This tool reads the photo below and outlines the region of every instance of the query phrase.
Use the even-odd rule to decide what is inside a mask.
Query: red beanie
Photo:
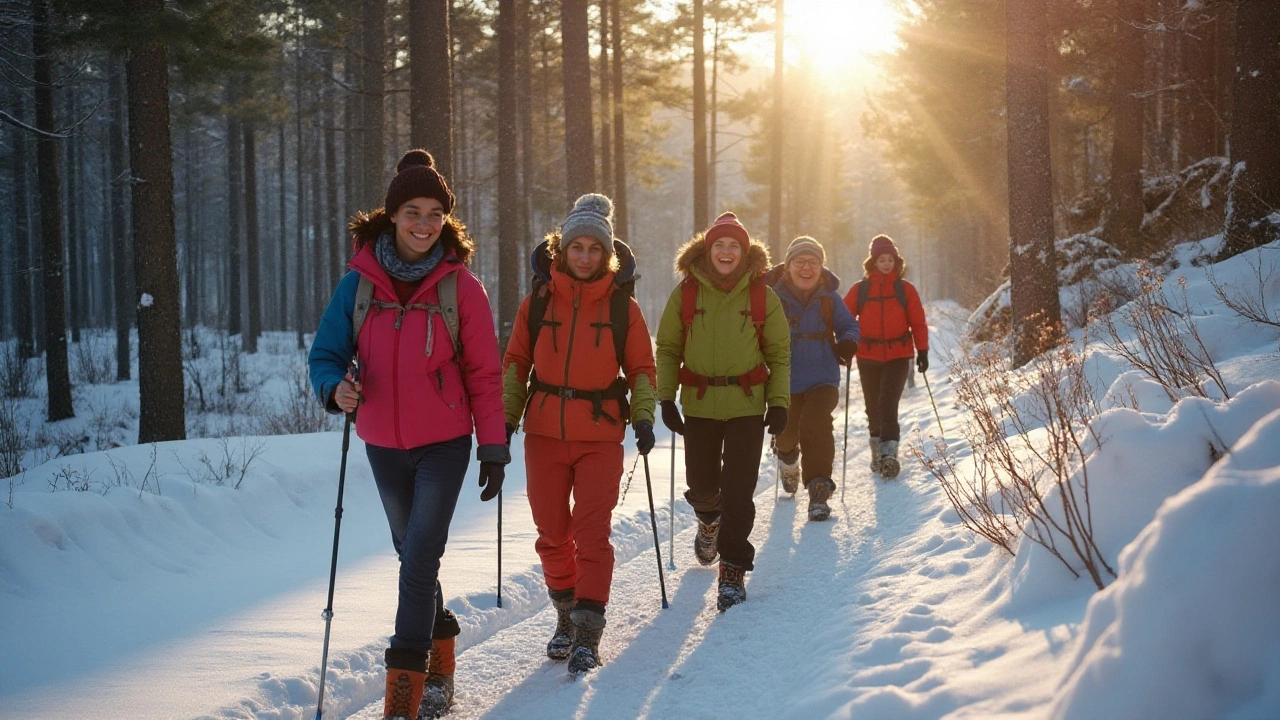
[[[455,203],[455,198],[443,177],[434,166],[434,159],[426,150],[415,149],[407,152],[397,165],[397,173],[389,185],[384,204],[386,215],[393,215],[402,204],[416,197],[434,198],[440,202],[446,215],[451,213]]]
[[[728,236],[738,241],[745,254],[749,247],[751,240],[746,228],[739,222],[734,214],[727,211],[718,217],[704,235],[704,242],[708,248],[719,238]]]
[[[897,258],[901,257],[893,240],[886,235],[877,235],[871,242],[869,253],[869,257],[873,258],[877,258],[881,255],[888,254]]]

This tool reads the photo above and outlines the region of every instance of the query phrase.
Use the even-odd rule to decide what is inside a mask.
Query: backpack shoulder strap
[[[860,315],[866,305],[869,296],[870,288],[870,280],[865,278],[857,283],[857,310]]]
[[[534,276],[531,286],[529,311],[527,317],[527,327],[529,339],[529,354],[532,359],[549,301],[549,293],[546,281]]]
[[[705,311],[696,308],[699,288],[699,281],[693,276],[689,274],[681,283],[681,319],[686,338],[689,334],[695,316]]]
[[[895,280],[893,285],[896,298],[905,311],[908,307],[908,305],[906,297],[905,284],[901,278]]]
[[[834,333],[834,321],[833,316],[834,312],[833,305],[833,298],[829,295],[824,295],[820,296],[822,314],[824,325],[828,332]]]
[[[458,311],[458,273],[463,271],[459,270],[444,275],[437,284],[437,291],[440,308],[453,348],[455,357],[459,357],[461,352],[460,331],[460,319]]]
[[[358,346],[358,338],[371,306],[374,287],[372,281],[361,273],[356,292],[352,321],[352,346]]]
[[[615,287],[610,297],[610,322],[615,352],[619,367],[624,367],[625,347],[629,330],[631,299],[634,294],[634,279]]]
[[[765,340],[764,329],[767,311],[767,287],[762,276],[751,281],[749,285],[749,296],[751,319],[756,331],[758,343],[763,354],[765,346]]]

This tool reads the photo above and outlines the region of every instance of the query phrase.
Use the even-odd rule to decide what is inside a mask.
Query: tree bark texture
[[[709,226],[707,152],[707,121],[704,34],[704,0],[693,0],[693,28],[692,32],[693,50],[692,84],[693,100],[693,224],[695,232],[701,232]]]
[[[498,188],[499,272],[498,325],[499,346],[504,349],[511,334],[520,301],[520,270],[524,256],[517,251],[521,244],[519,193],[518,122],[516,56],[518,23],[516,17],[516,0],[498,0],[498,94],[497,98]]]
[[[1143,164],[1144,130],[1143,101],[1139,94],[1142,89],[1145,54],[1144,33],[1140,27],[1143,20],[1143,0],[1118,0],[1118,15],[1116,25],[1115,80],[1112,99],[1112,113],[1114,124],[1109,200],[1103,226],[1103,239],[1131,258],[1145,255],[1148,249],[1140,234],[1144,213],[1141,172]]]
[[[624,91],[622,21],[622,10],[620,0],[610,0],[612,4],[611,18],[613,107],[614,115],[613,130],[614,152],[614,178],[613,183],[615,215],[615,234],[625,238],[629,237],[627,189],[627,176]]]
[[[600,0],[599,5],[600,16],[599,39],[599,66],[597,83],[599,88],[601,128],[600,139],[601,157],[599,192],[611,197],[613,193],[612,188],[614,173],[612,165],[612,119],[609,53],[609,12],[610,0]]]
[[[34,357],[35,351],[32,292],[36,268],[33,262],[31,247],[27,142],[24,133],[16,133],[12,156],[15,259],[14,265],[16,290],[15,327],[18,341],[17,350],[19,359],[28,359]],[[20,98],[19,105],[15,109],[20,117],[23,113]]]
[[[133,218],[134,232],[134,261],[138,295],[140,419],[138,443],[185,439],[184,386],[177,279],[168,80],[168,50],[164,44],[153,43],[131,49],[127,66]],[[130,9],[138,16],[163,13],[164,0],[129,0]]]
[[[244,350],[250,353],[257,353],[257,341],[261,333],[262,301],[260,242],[258,227],[257,181],[256,172],[256,133],[254,122],[244,122],[243,126],[245,233],[245,262],[247,273],[247,323]]]
[[[570,207],[577,197],[594,189],[595,177],[594,137],[590,63],[588,10],[589,0],[561,0],[562,63],[566,162],[567,166],[566,187]]]
[[[437,168],[448,182],[453,182],[452,156],[453,152],[452,97],[449,12],[449,0],[409,0],[410,92],[411,145],[426,149],[433,155]]]
[[[40,134],[36,140],[42,253],[47,397],[47,420],[55,421],[73,417],[66,331],[66,308],[64,266],[63,209],[58,138]],[[50,39],[51,9],[49,0],[36,0],[33,4],[33,23],[32,46],[35,57],[34,64],[36,127],[48,133],[56,132],[54,100],[53,51]]]
[[[337,193],[339,181],[336,152],[336,140],[333,85],[328,78],[334,77],[334,51],[326,50],[324,56],[325,78],[320,85],[323,131],[323,176],[325,180],[324,226],[322,235],[327,252],[329,273],[321,286],[323,297],[328,297],[345,271],[341,249],[341,212]]]
[[[227,194],[227,275],[228,279],[227,326],[228,334],[237,335],[242,334],[242,266],[241,243],[243,239],[242,225],[244,192],[243,187],[243,156],[242,152],[243,130],[240,120],[233,116],[228,116],[226,135],[228,185]]]
[[[131,331],[136,313],[132,280],[130,251],[132,236],[129,230],[129,177],[126,111],[126,84],[125,69],[122,63],[113,61],[111,66],[108,91],[110,116],[109,145],[111,172],[113,282],[115,301],[116,362],[118,382],[131,379]]]
[[[781,225],[782,215],[782,205],[784,121],[784,59],[785,37],[785,0],[775,0],[775,48],[773,89],[772,94],[770,166],[768,245],[774,257],[781,256],[783,246]]]
[[[1230,146],[1233,171],[1228,190],[1228,206],[1225,238],[1222,256],[1228,257],[1273,241],[1280,237],[1280,226],[1267,217],[1280,211],[1280,5],[1273,0],[1240,0],[1236,7],[1236,56]]]
[[[383,105],[385,92],[385,24],[387,0],[363,0],[361,21],[363,65],[361,78],[362,104],[363,171],[360,194],[362,209],[369,210],[382,206],[387,179],[384,172],[385,154],[383,133],[384,121]]]
[[[1060,310],[1054,246],[1046,58],[1047,53],[1046,12],[1040,0],[1008,0],[1006,5],[1007,35],[1008,166],[1011,299],[1014,360],[1020,366],[1039,354],[1060,323]]]

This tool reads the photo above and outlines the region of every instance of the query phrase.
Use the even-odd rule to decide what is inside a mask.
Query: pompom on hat
[[[708,249],[718,239],[722,237],[731,237],[739,243],[745,253],[749,248],[751,240],[746,228],[739,222],[734,213],[726,212],[718,217],[704,235],[704,243]]]
[[[901,256],[896,245],[892,239],[886,235],[881,234],[876,236],[870,244],[869,253],[869,258],[877,258],[881,255],[888,254],[900,260]]]
[[[433,198],[439,201],[443,207],[445,214],[451,214],[455,204],[455,198],[442,175],[435,168],[434,159],[428,151],[421,149],[414,149],[406,152],[397,165],[397,171],[388,188],[384,203],[384,208],[387,215],[393,215],[402,204],[414,198],[421,197]]]
[[[561,225],[561,239],[566,244],[576,238],[586,236],[599,240],[605,250],[611,254],[614,252],[613,213],[613,203],[607,196],[595,193],[581,195],[575,202],[574,207]]]

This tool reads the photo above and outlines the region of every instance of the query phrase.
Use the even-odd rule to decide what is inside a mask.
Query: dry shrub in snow
[[[1209,398],[1205,377],[1215,385],[1222,400],[1231,398],[1225,382],[1203,341],[1192,318],[1186,295],[1185,277],[1179,277],[1180,298],[1176,308],[1164,291],[1165,278],[1147,265],[1138,268],[1140,291],[1133,300],[1112,314],[1109,301],[1099,304],[1099,321],[1109,338],[1103,341],[1106,346],[1163,387],[1170,400],[1175,402],[1187,393]]]
[[[38,359],[25,359],[21,357],[15,344],[7,344],[0,359],[0,389],[5,399],[30,398],[36,396],[36,386],[39,373],[35,369]]]
[[[21,461],[28,447],[28,433],[17,417],[15,405],[11,402],[0,402],[0,477],[10,478],[21,473],[23,469]]]
[[[290,363],[289,371],[285,379],[288,383],[287,394],[260,415],[257,435],[278,435],[311,433],[334,429],[337,423],[336,416],[329,415],[317,401],[309,379],[309,370],[304,358],[298,357]]]
[[[1280,328],[1280,309],[1277,305],[1280,294],[1280,279],[1276,275],[1280,259],[1275,256],[1276,246],[1264,246],[1251,253],[1245,260],[1252,271],[1252,280],[1248,287],[1230,286],[1217,280],[1211,266],[1207,269],[1208,280],[1217,296],[1229,310],[1254,323]],[[1269,253],[1269,257],[1263,255]]]
[[[962,352],[952,363],[951,374],[965,419],[961,432],[972,453],[971,462],[964,463],[943,444],[929,446],[914,442],[909,449],[939,482],[964,526],[1014,555],[1018,537],[1024,537],[1043,547],[1078,577],[1085,572],[1099,589],[1115,574],[1095,542],[1088,472],[1084,460],[1104,442],[1093,430],[1092,419],[1098,412],[1082,356],[1070,341],[1054,347],[1015,371],[1002,347],[987,343]]]
[[[104,332],[87,331],[82,333],[80,342],[72,344],[73,376],[75,385],[89,385],[110,383],[116,379],[114,334],[109,335]]]

